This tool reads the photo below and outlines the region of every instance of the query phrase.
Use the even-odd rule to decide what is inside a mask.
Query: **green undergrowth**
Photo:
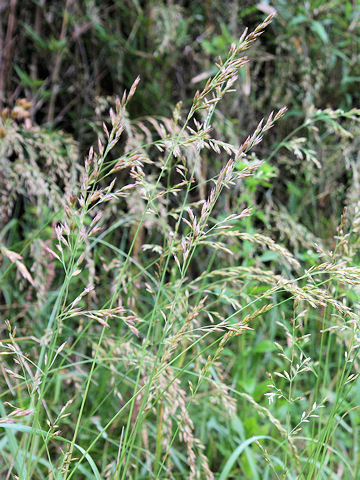
[[[188,5],[159,2],[114,2],[107,8],[85,1],[83,11],[76,2],[56,2],[48,8],[34,1],[36,19],[26,5],[20,13],[10,5],[9,16],[25,26],[13,55],[13,74],[0,77],[4,97],[0,129],[1,192],[0,231],[0,368],[0,477],[8,479],[193,479],[310,480],[359,478],[360,383],[359,378],[359,239],[360,226],[358,141],[360,113],[355,85],[358,72],[358,8],[349,2],[265,3],[257,6],[226,2],[233,8],[220,22],[221,2]],[[10,101],[15,75],[21,85]],[[103,55],[104,78],[100,73],[99,54]],[[62,17],[52,16],[60,4]],[[238,31],[248,19],[249,30]],[[29,44],[37,46],[31,56]]]

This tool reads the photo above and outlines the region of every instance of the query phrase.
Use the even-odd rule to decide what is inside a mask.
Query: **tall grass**
[[[357,265],[360,217],[357,201],[346,191],[347,204],[331,242],[322,242],[274,204],[261,211],[254,200],[256,190],[272,179],[271,160],[288,148],[303,164],[297,171],[307,180],[321,164],[318,157],[297,134],[301,131],[337,136],[349,146],[359,122],[359,110],[310,110],[307,121],[267,151],[267,159],[257,158],[258,146],[269,130],[291,120],[284,107],[267,115],[236,144],[218,139],[218,108],[230,95],[249,60],[244,55],[272,21],[271,15],[250,33],[246,30],[223,59],[217,61],[216,72],[194,96],[187,109],[178,103],[171,118],[145,117],[131,123],[126,109],[139,88],[139,76],[111,109],[96,146],[91,147],[82,167],[74,168],[76,146],[66,136],[23,125],[29,107],[23,102],[17,105],[23,113],[3,112],[2,148],[11,204],[3,216],[7,224],[1,238],[1,284],[5,307],[1,346],[2,363],[0,440],[3,478],[38,479],[160,479],[164,478],[213,479],[357,479],[359,474],[359,389],[358,370],[359,328],[358,310],[360,269]],[[14,204],[26,212],[24,220],[10,219]],[[268,225],[268,233],[256,227],[260,218]],[[52,154],[42,155],[45,143]],[[12,169],[13,155],[21,158]],[[46,167],[50,168],[54,178],[46,176]],[[293,203],[301,202],[295,191]],[[213,168],[224,158],[221,169]],[[30,138],[24,141],[24,130]]]

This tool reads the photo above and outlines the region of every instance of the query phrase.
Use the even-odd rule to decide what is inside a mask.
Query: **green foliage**
[[[0,108],[0,317],[1,390],[0,397],[0,478],[71,480],[86,478],[137,479],[355,479],[359,477],[359,319],[360,173],[359,144],[359,5],[346,0],[260,3],[210,0],[205,2],[55,1],[10,2],[1,19]],[[239,39],[246,25],[250,29]]]

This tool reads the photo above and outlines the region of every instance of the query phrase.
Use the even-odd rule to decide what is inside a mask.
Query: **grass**
[[[90,148],[81,167],[78,161],[78,144],[63,132],[30,124],[32,103],[23,99],[2,112],[1,138],[3,195],[0,281],[2,299],[0,429],[1,476],[7,479],[198,479],[357,479],[359,475],[359,324],[358,311],[360,272],[358,257],[360,215],[356,193],[358,184],[356,144],[360,116],[358,108],[308,108],[305,120],[292,126],[293,111],[283,106],[261,118],[237,142],[233,124],[223,122],[222,105],[227,108],[261,38],[269,32],[272,14],[252,29],[245,31],[216,64],[190,102],[178,103],[170,116],[144,116],[132,122],[129,111],[142,87],[138,76],[122,97],[115,100],[102,126],[96,146]],[[66,39],[71,2],[65,3],[60,42],[54,53],[57,66],[50,81],[55,84],[65,54],[61,41]],[[48,125],[54,120],[59,94],[54,88],[49,98]],[[269,146],[266,139],[277,129],[285,131],[283,139]],[[326,32],[315,19],[310,30],[326,41]],[[164,49],[172,30],[166,29],[158,49]],[[338,143],[344,152],[344,166],[338,166]],[[325,223],[328,198],[335,213]],[[172,22],[180,21],[181,9],[173,11]],[[271,193],[286,183],[287,192]]]

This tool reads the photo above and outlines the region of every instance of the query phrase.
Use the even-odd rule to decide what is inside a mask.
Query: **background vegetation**
[[[264,1],[223,0],[187,1],[9,0],[0,4],[0,351],[1,355],[0,426],[1,479],[82,479],[360,479],[359,283],[360,181],[359,133],[360,7],[356,0]]]

